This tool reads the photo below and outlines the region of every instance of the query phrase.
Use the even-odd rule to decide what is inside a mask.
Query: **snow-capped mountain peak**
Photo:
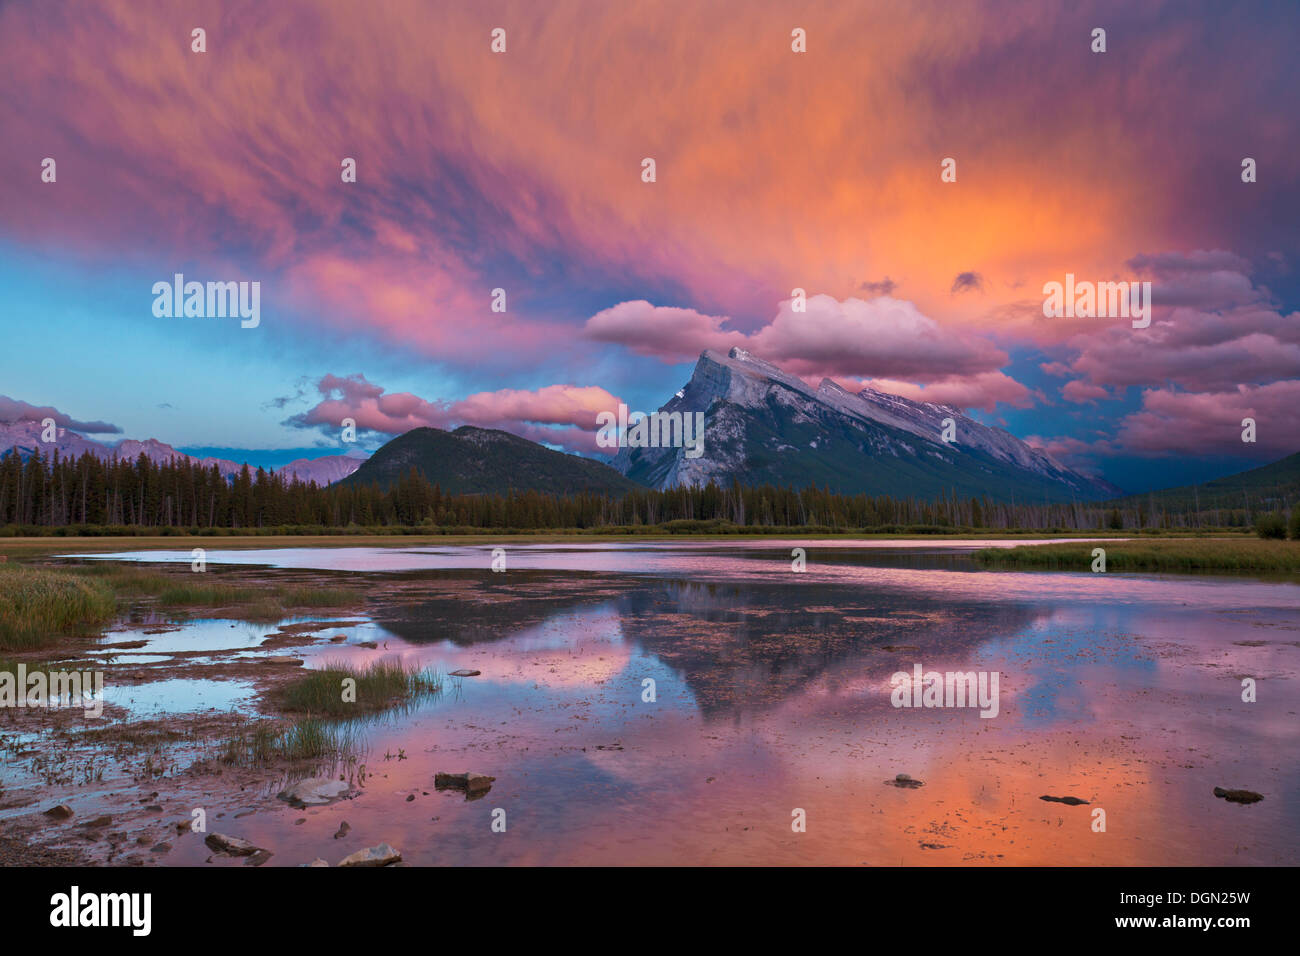
[[[946,405],[912,400],[866,387],[855,394],[826,378],[814,389],[804,380],[735,347],[726,355],[710,350],[702,352],[690,380],[659,411],[705,414],[704,452],[697,458],[687,458],[682,447],[621,448],[612,465],[630,477],[656,487],[730,483],[827,486],[839,491],[895,494],[922,497],[953,492],[994,497],[1098,498],[1112,495],[1119,489],[1069,469],[1004,430],[987,426]],[[944,441],[945,419],[952,419],[955,441]]]

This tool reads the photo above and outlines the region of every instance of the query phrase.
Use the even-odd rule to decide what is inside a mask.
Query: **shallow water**
[[[388,841],[413,863],[1294,864],[1300,861],[1300,825],[1292,811],[1300,786],[1297,666],[1300,662],[1300,587],[1248,578],[978,571],[963,552],[997,542],[744,542],[733,544],[509,545],[504,574],[491,572],[492,547],[207,551],[207,562],[428,577],[429,599],[372,606],[366,623],[322,632],[348,639],[287,651],[315,666],[340,657],[359,663],[391,655],[445,672],[472,667],[482,676],[450,679],[443,695],[364,727],[366,780],[356,798],[304,812],[273,802],[258,812],[209,825],[275,850],[269,865],[295,865]],[[897,708],[891,702],[891,674],[930,671],[998,672],[998,716],[984,719],[973,708]],[[224,650],[250,654],[272,627],[199,621],[166,633],[114,632],[107,641],[144,639],[141,655]],[[161,681],[132,687],[132,708],[250,705],[239,686],[210,697]],[[469,770],[497,777],[481,800],[432,787],[435,772]],[[199,865],[211,855],[198,839],[178,840],[166,863]],[[1235,806],[1213,796],[1214,786],[1258,790],[1262,803]],[[190,562],[188,550],[94,557]],[[1258,703],[1241,701],[1243,677],[1258,681]],[[899,773],[924,781],[915,790],[886,785]],[[790,569],[794,547],[807,549],[806,572]],[[1042,795],[1081,797],[1087,806],[1042,802]],[[795,810],[805,811],[806,833],[791,830]],[[353,827],[347,839],[332,838],[343,819]],[[1105,832],[1093,831],[1096,809],[1105,811]],[[491,829],[497,811],[504,811],[506,832]],[[656,700],[642,699],[647,679],[654,681]]]

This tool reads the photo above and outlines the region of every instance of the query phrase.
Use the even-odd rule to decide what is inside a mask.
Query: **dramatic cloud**
[[[0,55],[13,81],[0,109],[7,137],[59,159],[57,190],[41,183],[27,151],[0,156],[0,194],[6,238],[95,258],[235,263],[267,281],[265,292],[304,325],[343,326],[398,347],[469,362],[470,325],[489,322],[518,341],[492,358],[523,361],[538,340],[530,324],[573,320],[564,302],[581,289],[666,291],[706,313],[747,316],[798,286],[842,299],[856,292],[892,294],[893,279],[862,289],[860,275],[906,276],[911,301],[946,324],[985,327],[1004,290],[1041,275],[1114,273],[1127,249],[1246,239],[1279,250],[1297,211],[1297,181],[1276,175],[1245,190],[1235,176],[1205,142],[1246,142],[1275,170],[1300,149],[1296,125],[1257,118],[1294,116],[1293,3],[1245,19],[1211,1],[1104,9],[1108,26],[1125,39],[1134,74],[1097,70],[1100,59],[1071,39],[1077,15],[1050,5],[956,2],[942,6],[832,4],[809,13],[810,53],[791,55],[787,4],[759,0],[738,19],[730,4],[685,4],[652,14],[632,4],[494,2],[495,21],[519,23],[507,56],[485,55],[484,14],[475,5],[435,4],[200,3],[183,11],[161,0],[108,0],[92,5],[55,1],[0,4]],[[1206,60],[1251,64],[1251,82],[1226,82]],[[487,313],[488,292],[500,286],[517,298],[507,319]],[[938,142],[959,156],[960,181],[940,182]],[[208,23],[209,52],[193,55],[187,41],[196,15]],[[659,181],[641,183],[639,161],[653,152]],[[357,182],[340,182],[341,158],[357,159]],[[863,57],[863,37],[882,38]],[[1115,172],[1156,169],[1160,177]]]
[[[1064,436],[1046,438],[1032,435],[1025,440],[1052,453],[1055,458],[1075,466],[1102,458],[1121,455],[1155,459],[1177,456],[1195,458],[1253,458],[1265,463],[1300,451],[1300,381],[1283,381],[1261,386],[1241,386],[1228,391],[1198,393],[1165,389],[1147,389],[1141,393],[1141,409],[1123,417],[1114,436],[1097,434],[1089,439]],[[1255,421],[1255,442],[1243,442],[1244,419]]]
[[[806,375],[850,375],[864,377],[905,377],[927,382],[995,371],[1008,361],[1006,353],[981,337],[941,327],[936,321],[922,314],[912,302],[882,296],[868,301],[851,297],[840,302],[824,294],[808,298],[805,312],[795,313],[791,299],[782,303],[774,321],[750,337],[750,349],[766,359]]]
[[[73,418],[51,406],[35,406],[23,401],[0,395],[0,422],[12,423],[23,422],[40,422],[48,418],[53,420],[57,426],[88,434],[120,434],[123,430],[115,425],[101,421],[82,421]]]
[[[1281,314],[1267,295],[1241,271],[1226,271],[1222,267],[1248,268],[1244,262],[1230,253],[1219,251],[1137,257],[1132,261],[1154,277],[1152,326],[1136,330],[1126,323],[1108,322],[1101,330],[1077,334],[1065,344],[1074,353],[1068,361],[1043,366],[1052,375],[1066,369],[1087,381],[1066,386],[1072,391],[1064,397],[1096,395],[1101,386],[1123,387],[1173,383],[1188,391],[1224,391],[1245,382],[1266,383],[1300,377],[1300,313]]]
[[[286,420],[285,424],[296,428],[318,428],[337,433],[346,417],[355,421],[358,431],[391,437],[421,426],[448,429],[464,425],[503,429],[535,441],[558,445],[574,451],[598,452],[595,442],[597,413],[616,410],[620,400],[601,388],[589,386],[553,385],[532,391],[508,390],[476,393],[460,401],[428,401],[410,393],[390,393],[359,374],[343,377],[327,373],[316,385],[321,398],[313,407]]]
[[[595,341],[622,345],[639,354],[651,356],[670,363],[676,363],[692,359],[705,349],[726,350],[733,346],[747,347],[747,337],[738,332],[722,330],[721,326],[725,318],[701,314],[692,309],[655,306],[643,299],[620,303],[593,316],[585,323],[585,336]]]
[[[0,57],[7,81],[0,117],[6,141],[27,146],[0,151],[0,238],[6,259],[45,282],[23,306],[36,315],[79,276],[95,274],[100,289],[137,288],[182,268],[198,277],[261,280],[263,320],[256,347],[268,373],[299,378],[302,351],[353,347],[411,375],[435,362],[468,392],[576,380],[595,366],[622,390],[658,388],[615,346],[673,363],[737,344],[802,374],[868,377],[975,403],[1030,401],[1007,364],[1027,350],[1064,384],[1059,408],[1136,388],[1225,392],[1297,377],[1296,315],[1281,278],[1296,260],[1300,86],[1294,83],[1300,5],[1262,0],[1249,17],[1217,0],[1028,4],[1008,0],[810,5],[807,55],[789,52],[790,5],[779,0],[670,5],[492,0],[485,5],[396,0],[372,4],[198,0],[182,7],[160,0],[0,0]],[[1150,330],[1042,319],[1038,288],[1069,273],[1092,281],[1150,276],[1157,306]],[[157,325],[105,309],[118,380],[133,383],[99,414],[118,418],[176,396],[151,393],[154,368],[185,360],[153,338]],[[174,371],[207,397],[221,393],[221,367],[245,359],[252,333],[238,334]],[[23,359],[52,383],[69,372],[62,357],[29,352]],[[1103,21],[1123,53],[1091,54],[1086,31]],[[814,294],[808,315],[772,314],[795,286]],[[210,325],[175,324],[192,355],[209,347]],[[178,427],[201,428],[213,405],[187,400]],[[488,53],[487,30],[509,26],[509,54]],[[1240,152],[1259,159],[1259,183],[1240,182]],[[191,54],[188,35],[197,22],[208,28],[208,53]],[[40,182],[42,156],[58,159],[58,183]],[[941,157],[958,158],[958,181],[940,181]],[[654,156],[658,181],[642,183],[640,161]],[[357,159],[357,182],[340,180],[342,158]],[[221,402],[261,403],[265,396],[222,394]],[[528,430],[574,427],[516,418]],[[101,302],[86,294],[71,307],[89,313]],[[508,295],[507,311],[492,310],[494,289]]]
[[[624,302],[587,320],[585,335],[602,342],[621,344],[637,352],[672,362],[690,361],[706,348],[724,351],[736,345],[802,376],[817,379],[824,376],[907,377],[921,382],[950,383],[957,377],[992,376],[1007,360],[1007,354],[983,337],[944,327],[920,312],[912,302],[882,296],[869,300],[850,297],[842,301],[820,294],[807,298],[804,311],[795,311],[794,299],[783,301],[771,322],[751,335],[722,328],[727,318],[704,315],[689,309],[657,307],[643,301]]]
[[[1113,444],[1115,450],[1142,457],[1235,455],[1271,460],[1300,451],[1300,381],[1283,381],[1261,386],[1241,386],[1228,391],[1194,393],[1160,389],[1147,390],[1142,393],[1142,409],[1124,418]],[[1243,421],[1248,417],[1256,422],[1256,442],[1243,442]]]

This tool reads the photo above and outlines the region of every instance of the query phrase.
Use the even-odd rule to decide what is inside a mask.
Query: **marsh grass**
[[[1006,568],[1090,570],[1093,561],[1092,550],[1098,547],[1105,548],[1107,571],[1151,570],[1183,572],[1214,571],[1300,571],[1300,542],[1243,538],[1169,539],[1061,543],[978,550],[973,556],[976,562],[987,567]]]
[[[366,593],[359,588],[303,585],[274,585],[205,579],[205,575],[172,574],[121,564],[92,563],[74,568],[39,568],[6,562],[0,564],[0,649],[25,650],[49,646],[65,635],[91,631],[111,622],[121,603],[153,598],[160,607],[171,609],[229,609],[233,617],[256,622],[279,621],[297,610],[349,607],[364,603]]]
[[[41,569],[6,563],[0,565],[0,647],[9,650],[27,650],[48,646],[68,633],[82,633],[103,625],[113,618],[117,609],[114,593],[104,582],[84,575]]]
[[[443,686],[442,676],[430,670],[408,666],[395,659],[374,661],[368,668],[357,668],[340,661],[327,661],[323,668],[307,672],[277,690],[273,695],[283,711],[315,716],[348,717],[385,710],[441,693]],[[344,700],[344,680],[355,680],[355,701]]]
[[[181,573],[168,573],[115,563],[94,562],[77,568],[77,574],[104,580],[119,597],[154,597],[160,605],[170,607],[204,607],[269,606],[271,601],[281,608],[325,608],[351,605],[363,602],[366,594],[361,589],[335,586],[266,585],[212,579],[205,574]]]
[[[226,741],[221,749],[220,760],[224,763],[237,766],[261,766],[284,761],[329,760],[344,760],[359,753],[363,746],[357,731],[346,723],[331,722],[315,718],[308,718],[285,727],[274,721],[260,721]]]

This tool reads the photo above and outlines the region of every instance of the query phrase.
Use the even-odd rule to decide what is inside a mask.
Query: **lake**
[[[322,632],[343,637],[290,650],[310,667],[393,657],[441,671],[478,670],[480,676],[447,678],[442,693],[385,718],[358,724],[365,755],[344,770],[358,789],[354,798],[303,811],[275,800],[283,777],[250,792],[226,792],[220,779],[175,776],[153,786],[174,804],[213,807],[209,826],[274,850],[269,865],[297,865],[387,841],[413,864],[843,864],[847,865],[1076,864],[1300,864],[1297,665],[1300,661],[1300,587],[1247,577],[982,571],[968,557],[972,548],[1026,542],[748,541],[502,545],[493,572],[494,546],[208,550],[210,574],[230,565],[259,565],[270,576],[298,570],[328,572],[349,583],[415,582],[400,602],[375,598],[364,617]],[[195,619],[166,630],[126,626],[103,645],[135,639],[142,668],[182,651],[210,649],[255,656],[265,625]],[[200,658],[192,680],[118,694],[135,716],[207,707],[256,710],[248,686],[203,678]],[[996,717],[971,706],[895,706],[917,673],[998,675]],[[435,773],[466,771],[495,776],[490,792],[472,797],[433,787]],[[179,839],[164,862],[198,866],[213,855],[198,839]],[[190,562],[186,551],[85,555],[85,559]],[[1257,790],[1264,800],[1244,806],[1215,797],[1215,787]],[[1257,701],[1242,701],[1246,678],[1255,681]],[[795,548],[804,550],[804,570],[793,570]],[[903,697],[920,703],[922,686]]]

